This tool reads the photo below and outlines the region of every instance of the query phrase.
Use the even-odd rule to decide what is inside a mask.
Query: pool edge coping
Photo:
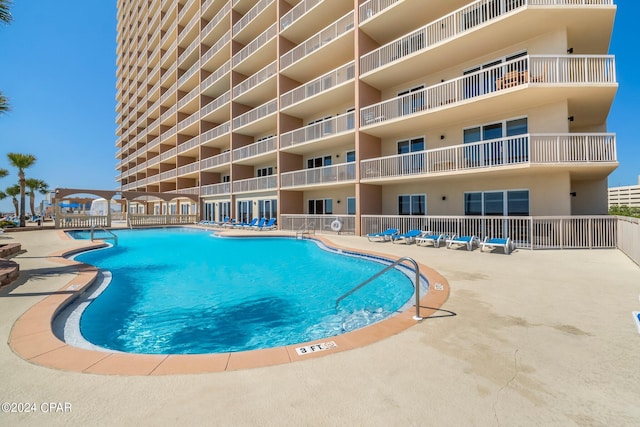
[[[8,343],[13,352],[24,360],[39,366],[66,371],[107,375],[150,376],[208,373],[239,370],[290,363],[325,356],[366,346],[397,334],[422,321],[414,320],[415,304],[411,304],[405,311],[363,328],[336,336],[286,346],[238,352],[186,355],[151,355],[100,351],[77,348],[62,341],[53,333],[52,323],[56,315],[94,283],[98,274],[96,267],[67,258],[75,253],[107,246],[103,241],[96,240],[92,243],[54,252],[47,259],[54,262],[77,267],[77,271],[74,277],[51,295],[34,304],[15,321],[10,332]],[[442,287],[430,286],[429,292],[420,299],[420,314],[423,319],[429,318],[447,301],[450,291],[448,282],[438,271],[418,262],[421,273],[432,286],[439,283]],[[332,248],[388,259],[395,259],[392,255],[340,245],[316,234],[313,238]],[[336,346],[326,350],[299,355],[296,349],[326,342],[334,342]],[[59,234],[63,240],[73,240],[63,230]],[[293,237],[287,234],[278,233],[278,237]],[[266,237],[256,232],[255,237]]]

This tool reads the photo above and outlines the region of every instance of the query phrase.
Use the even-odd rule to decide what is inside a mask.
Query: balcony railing
[[[179,175],[183,175],[199,171],[199,162],[195,162],[187,165],[182,166],[178,168],[177,173]]]
[[[322,1],[320,0],[303,0],[285,14],[280,20],[280,27],[281,31],[288,27],[314,7]]]
[[[352,112],[346,114],[318,122],[293,131],[288,132],[281,134],[281,149],[310,142],[314,140],[321,139],[344,132],[352,131],[354,127],[355,114]]]
[[[213,73],[206,78],[200,85],[201,91],[204,91],[228,73],[231,69],[231,59],[226,62],[221,66]]]
[[[228,151],[205,159],[200,160],[200,169],[204,171],[211,168],[222,165],[230,163],[230,154]]]
[[[175,178],[177,175],[177,169],[173,169],[168,171],[160,173],[160,180],[162,181]]]
[[[235,35],[242,31],[243,27],[244,28],[266,8],[275,0],[260,0],[244,15],[233,26],[233,34]]]
[[[183,75],[179,77],[178,82],[178,87],[182,86],[186,81],[199,71],[200,67],[200,62],[196,61]]]
[[[331,229],[331,225],[337,218],[342,224],[340,234],[353,234],[355,231],[356,219],[355,215],[345,215],[331,214],[319,215],[297,214],[282,214],[279,220],[279,226],[281,230],[292,231],[297,231],[304,229],[314,232],[325,232],[333,234],[336,232]]]
[[[274,136],[239,148],[233,150],[232,154],[234,160],[239,160],[256,156],[268,153],[273,152],[277,149],[277,137]]]
[[[277,106],[277,100],[272,100],[253,109],[233,119],[233,125],[234,129],[236,129],[268,116],[276,112]]]
[[[211,112],[216,110],[230,101],[230,91],[227,91],[203,107],[200,112],[201,117],[204,117]]]
[[[210,141],[224,134],[229,133],[230,128],[230,124],[231,123],[227,122],[223,124],[218,126],[217,127],[207,131],[201,135],[201,144],[205,144]]]
[[[361,179],[372,179],[398,177],[411,175],[461,171],[527,164],[581,164],[617,161],[615,134],[565,134],[559,135],[527,134],[430,150],[365,160],[361,160]]]
[[[180,132],[194,123],[199,119],[199,114],[196,110],[196,112],[192,114],[178,123],[177,131]]]
[[[163,161],[171,158],[176,156],[177,154],[177,147],[174,147],[160,154],[160,161]]]
[[[188,103],[197,97],[200,93],[200,89],[197,86],[193,89],[189,92],[189,93],[179,100],[177,105],[178,109],[182,108],[183,107]]]
[[[551,56],[531,55],[500,64],[405,95],[393,98],[361,109],[361,126],[366,126],[422,112],[522,85],[579,84],[586,85],[616,83],[615,57],[608,55],[571,55]]]
[[[325,45],[331,42],[349,31],[353,29],[354,21],[354,12],[352,11],[347,14],[288,52],[280,57],[281,68],[283,69],[305,57]]]
[[[227,183],[223,183],[207,185],[201,187],[201,196],[206,196],[226,194],[230,194],[230,182],[225,182]]]
[[[355,180],[355,163],[351,162],[341,164],[301,170],[290,172],[281,173],[281,187],[284,188],[305,186],[321,184],[332,184],[342,182],[347,182]]]
[[[200,141],[200,137],[199,136],[195,136],[187,141],[178,145],[177,149],[177,153],[179,154],[189,150],[195,147],[199,146]]]
[[[232,57],[232,63],[234,67],[239,64],[263,46],[267,44],[272,38],[276,36],[277,32],[277,24],[275,23],[266,30],[254,39]]]
[[[272,176],[259,177],[241,180],[234,181],[232,187],[234,193],[248,192],[259,191],[272,190],[277,189],[277,175],[270,175]]]
[[[391,42],[365,55],[360,58],[361,73],[364,74],[419,51],[426,49],[443,41],[457,36],[473,29],[482,24],[500,19],[504,15],[518,9],[530,6],[539,6],[554,5],[567,6],[578,5],[582,7],[608,5],[614,4],[612,0],[479,0],[447,15],[401,38]],[[361,6],[366,6],[369,2]]]
[[[359,6],[359,22],[361,23],[371,18],[379,13],[385,9],[398,2],[400,0],[370,0]]]
[[[343,83],[354,79],[355,73],[355,63],[351,62],[343,66],[311,81],[304,85],[285,93],[281,97],[281,108],[284,108],[328,90]]]
[[[229,43],[231,39],[231,31],[229,30],[202,56],[201,60],[201,64],[206,64],[207,61],[222,49],[222,47]]]
[[[233,89],[233,96],[237,97],[253,88],[257,86],[268,79],[272,76],[276,74],[277,70],[277,61],[274,61],[256,73],[237,85]]]
[[[222,21],[231,10],[231,5],[227,2],[225,5],[203,29],[201,33],[201,39],[205,39],[208,34],[216,25]],[[213,0],[208,0],[205,4],[201,9],[203,12],[207,10],[208,4],[212,3]]]

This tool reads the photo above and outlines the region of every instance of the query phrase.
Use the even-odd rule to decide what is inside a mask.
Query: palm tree
[[[11,0],[0,0],[0,22],[9,24],[12,20],[12,16],[9,10],[9,8],[11,5]]]
[[[10,107],[8,101],[8,100],[0,91],[0,114],[10,111]]]
[[[9,170],[3,169],[0,168],[0,178],[3,178],[7,176],[9,172],[7,171]]]
[[[43,195],[47,194],[49,190],[48,184],[42,180],[31,178],[25,180],[25,186],[29,189],[30,205],[31,213],[33,217],[35,214],[35,197],[36,191]]]
[[[15,211],[15,215],[18,216],[19,214],[19,205],[17,197],[20,193],[20,185],[16,184],[7,188],[6,187],[5,193],[7,196],[12,197],[12,201],[14,205]]]
[[[24,170],[28,168],[34,164],[36,160],[36,157],[30,154],[8,153],[7,156],[11,165],[17,168],[18,172],[20,192],[20,227],[25,227],[25,178]]]

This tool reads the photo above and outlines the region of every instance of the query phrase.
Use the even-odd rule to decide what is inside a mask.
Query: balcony
[[[228,112],[223,113],[219,112],[222,107],[227,106],[230,100],[230,91],[227,91],[206,105],[201,108],[200,113],[200,117],[205,120],[213,121],[220,120],[224,119],[224,117],[228,117]],[[217,111],[220,114],[216,114]]]
[[[235,101],[249,105],[252,103],[248,98],[265,100],[266,99],[272,99],[276,91],[276,79],[273,79],[267,84],[262,85],[277,73],[277,61],[274,61],[242,82],[233,87],[233,96]]]
[[[222,142],[222,137],[229,134],[230,128],[230,121],[225,123],[205,132],[201,136],[201,145],[213,146],[217,146],[221,143],[225,144],[223,140]]]
[[[309,187],[323,185],[349,184],[355,182],[355,163],[345,163],[341,164],[300,170],[299,171],[287,172],[281,174],[281,188],[294,188]]]
[[[187,141],[182,143],[177,146],[177,153],[180,154],[184,153],[198,147],[200,143],[200,138],[199,136],[195,136]]]
[[[247,134],[257,134],[271,128],[275,128],[275,117],[272,124],[271,122],[265,119],[275,115],[277,107],[277,100],[272,100],[241,115],[233,119],[233,125],[234,131],[243,128],[246,133]]]
[[[360,112],[361,127],[368,133],[378,136],[389,136],[401,130],[410,131],[421,129],[430,124],[436,111],[448,115],[475,114],[491,109],[496,114],[530,107],[533,96],[538,104],[570,99],[570,108],[575,108],[586,125],[601,123],[605,120],[617,88],[614,56],[607,55],[575,55],[545,56],[531,55],[507,62],[405,95],[362,108]]]
[[[300,147],[321,140],[323,149],[339,146],[349,142],[353,142],[353,134],[355,119],[355,114],[352,112],[338,116],[291,131],[282,134],[280,138],[281,150],[291,152],[295,152],[301,154],[313,149],[309,147]]]
[[[233,36],[235,40],[245,43],[251,40],[257,36],[256,28],[264,28],[272,22],[275,17],[276,9],[276,5],[274,0],[259,0],[255,5],[234,24],[232,28],[233,32]]]
[[[272,175],[270,176],[261,177],[239,180],[233,182],[233,193],[241,193],[262,191],[273,190],[277,189],[277,175]]]
[[[200,162],[196,161],[192,163],[190,163],[190,164],[178,167],[177,172],[177,176],[182,176],[197,173],[199,170],[199,163]]]
[[[273,136],[273,137],[268,138],[233,150],[232,155],[235,163],[247,163],[242,161],[251,159],[251,160],[255,161],[255,159],[268,154],[275,153],[277,146],[277,137]]]
[[[205,159],[200,160],[200,170],[203,171],[222,170],[227,169],[230,161],[230,154],[228,151]],[[225,168],[221,168],[222,165]]]
[[[215,96],[216,93],[220,93],[228,87],[228,79],[222,79],[227,76],[231,69],[231,60],[228,60],[221,66],[204,80],[201,82],[200,88],[202,93],[208,96]]]
[[[227,50],[222,48],[227,46],[231,40],[231,32],[227,31],[216,43],[205,52],[200,61],[202,68],[207,68],[213,66],[210,64],[216,64],[228,57]]]
[[[402,81],[407,81],[432,72],[452,66],[468,59],[468,46],[474,46],[478,56],[505,48],[506,46],[532,39],[532,29],[539,35],[556,31],[566,31],[567,42],[577,53],[607,53],[616,7],[602,7],[613,4],[611,0],[478,0],[362,56],[359,61],[362,79],[374,87],[390,87]],[[400,66],[389,67],[392,63]]]
[[[573,172],[589,167],[581,173],[591,173],[595,176],[605,176],[617,166],[615,135],[607,133],[577,134],[579,133],[554,135],[546,134],[527,134],[412,153],[362,160],[360,164],[362,182],[405,178],[410,177],[449,174],[456,172],[473,173],[479,171],[503,170],[508,167],[518,167],[545,166],[564,167]]]
[[[230,182],[225,182],[227,183],[222,183],[207,185],[201,187],[201,196],[223,195],[230,194]]]
[[[273,55],[256,55],[254,58],[253,54],[263,49],[272,49],[275,57],[277,28],[278,28],[276,23],[274,23],[262,33],[255,38],[232,57],[232,65],[235,70],[243,74],[250,74],[259,66],[258,63],[266,58],[270,59]]]

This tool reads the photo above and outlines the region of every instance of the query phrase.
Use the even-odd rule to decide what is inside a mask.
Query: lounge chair
[[[249,222],[242,222],[234,224],[233,228],[251,228],[255,226],[258,222],[258,218],[254,218]]]
[[[416,238],[424,234],[424,232],[417,229],[413,229],[401,234],[392,235],[391,238],[392,243],[402,243],[409,244],[415,241]]]
[[[479,245],[479,240],[476,236],[470,235],[465,236],[454,237],[446,240],[447,248],[450,249],[454,245],[462,246],[466,246],[468,251],[473,250],[473,245]]]
[[[261,231],[276,229],[277,227],[275,223],[276,223],[276,218],[271,218],[267,222],[265,218],[261,218],[262,225],[259,223],[255,226],[252,228]],[[266,223],[265,224],[262,220],[266,221]]]
[[[502,248],[505,254],[509,254],[513,249],[513,241],[509,237],[505,238],[493,238],[485,237],[484,241],[481,244],[481,251],[484,251],[485,247],[489,247],[489,248],[493,249],[497,247]]]
[[[451,236],[447,234],[426,232],[426,234],[415,238],[416,246],[423,246],[432,245],[437,249],[441,244],[445,243],[446,239],[447,239],[456,235]]]
[[[391,236],[396,235],[399,233],[398,229],[394,228],[389,228],[381,232],[375,233],[371,233],[367,235],[369,241],[387,241],[391,239]]]

